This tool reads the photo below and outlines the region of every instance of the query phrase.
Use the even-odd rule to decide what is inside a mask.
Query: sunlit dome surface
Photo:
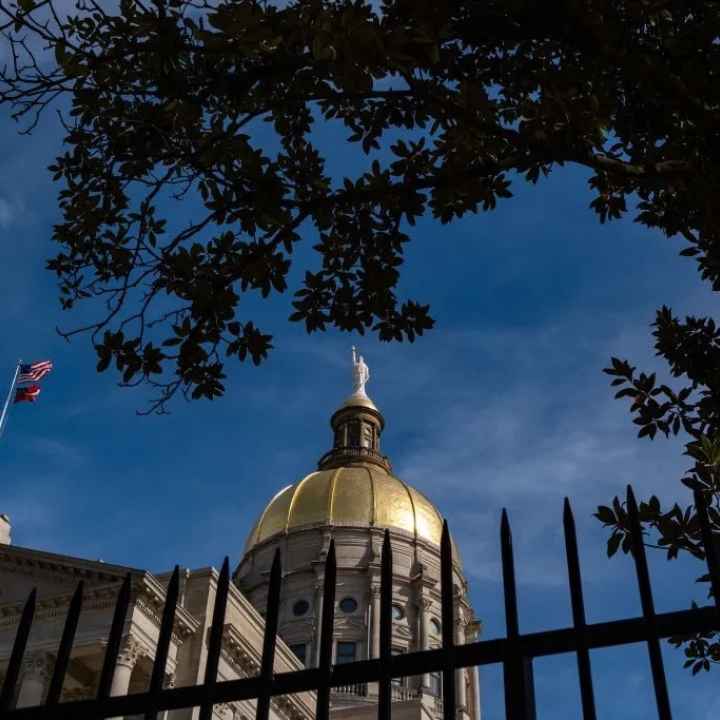
[[[417,538],[439,545],[442,533],[443,519],[436,507],[422,494],[379,466],[368,463],[340,467],[313,472],[295,484],[287,487],[274,496],[260,516],[246,543],[246,550],[278,534],[313,525],[323,525],[373,527],[403,530]]]

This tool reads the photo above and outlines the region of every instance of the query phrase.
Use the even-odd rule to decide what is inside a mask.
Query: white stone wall
[[[380,563],[384,530],[365,526],[315,526],[279,535],[251,549],[242,560],[234,575],[235,582],[257,609],[265,609],[269,572],[276,549],[280,549],[283,569],[279,634],[288,645],[306,644],[307,666],[316,666],[325,557],[331,536],[335,542],[337,577],[334,631],[334,653],[338,642],[356,642],[356,660],[377,656],[379,645],[379,607]],[[400,617],[393,619],[392,646],[397,651],[410,652],[440,646],[440,564],[439,547],[399,530],[390,533],[393,556],[393,604],[400,609]],[[454,570],[454,595],[456,599],[456,642],[466,643],[466,628],[473,619],[472,611],[467,601],[467,585],[460,565],[456,564]],[[472,671],[459,670],[458,675],[458,705],[467,717],[478,720]],[[429,676],[405,679],[405,687],[413,697],[428,698],[432,682]],[[334,693],[332,706],[345,717],[347,707],[365,700],[350,695]],[[347,596],[357,601],[357,609],[347,614],[340,609],[340,604]],[[439,705],[433,699],[425,701],[423,713],[439,714]],[[294,604],[303,600],[308,603],[307,612],[298,618],[293,612]],[[411,711],[407,706],[402,713]]]
[[[31,587],[37,587],[37,606],[17,695],[17,706],[30,706],[42,703],[46,693],[70,600],[80,577],[86,582],[82,611],[64,690],[64,700],[88,698],[95,694],[120,582],[127,568],[114,568],[115,582],[107,582],[111,572],[106,565],[22,548],[7,548],[0,552],[0,644],[0,680],[3,676],[12,649],[22,608]],[[218,572],[211,568],[183,572],[175,626],[166,669],[166,685],[194,685],[204,681],[209,631],[212,620]],[[111,693],[117,695],[147,691],[158,636],[166,585],[171,573],[156,576],[133,570],[132,599],[123,634],[123,640]],[[262,617],[235,587],[231,585],[224,625],[223,645],[218,674],[220,681],[257,674],[260,664],[264,626]],[[270,720],[310,720],[314,716],[314,693],[301,693],[288,698],[272,700]],[[255,713],[255,702],[240,702],[214,706],[214,716],[220,720],[251,720]],[[276,651],[276,672],[285,672],[302,668],[300,663],[281,640]],[[189,720],[198,716],[199,708],[169,712],[163,720]]]
[[[0,514],[0,544],[4,544],[9,545],[11,542],[11,525],[9,517],[5,514]]]

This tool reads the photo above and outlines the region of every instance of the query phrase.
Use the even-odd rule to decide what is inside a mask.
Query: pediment
[[[37,588],[39,601],[58,596],[65,596],[73,592],[80,580],[84,580],[86,587],[103,586],[121,581],[130,568],[77,558],[10,546],[0,546],[0,607],[24,603],[33,588]]]
[[[33,588],[37,587],[39,598],[43,598],[72,593],[78,582],[70,577],[63,577],[30,568],[6,568],[0,564],[0,606],[25,602]]]
[[[80,635],[84,632],[93,638],[106,635],[121,582],[129,572],[132,576],[131,595],[132,619],[145,629],[159,626],[165,599],[165,588],[161,581],[148,572],[132,568],[26,549],[0,545],[0,657],[8,658],[24,605],[33,588],[37,588],[37,600],[30,638],[31,645],[57,647],[72,596],[80,580],[84,581],[83,608],[80,621]],[[185,608],[177,607],[172,639],[179,645],[186,638],[196,632],[200,623]]]

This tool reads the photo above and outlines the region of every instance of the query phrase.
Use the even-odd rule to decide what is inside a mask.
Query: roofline
[[[14,556],[23,557],[31,563],[40,565],[44,561],[57,566],[67,566],[75,568],[80,566],[90,572],[101,574],[125,576],[128,572],[135,574],[144,574],[146,570],[139,568],[83,558],[71,555],[56,553],[44,550],[40,550],[12,544],[13,545],[0,545],[0,561]]]

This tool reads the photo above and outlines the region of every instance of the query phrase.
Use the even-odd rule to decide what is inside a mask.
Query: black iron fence
[[[504,510],[501,525],[501,546],[506,618],[506,637],[456,646],[453,633],[452,550],[447,524],[443,530],[441,549],[442,648],[393,656],[391,647],[392,581],[392,555],[388,532],[383,543],[381,575],[380,652],[379,658],[332,666],[332,653],[336,574],[335,549],[331,542],[326,562],[318,667],[279,674],[273,673],[281,583],[280,553],[276,553],[270,577],[260,675],[254,677],[218,682],[217,675],[230,579],[229,562],[226,557],[220,574],[209,641],[205,679],[201,685],[163,689],[163,680],[178,597],[179,575],[177,566],[168,586],[149,689],[143,693],[114,697],[109,696],[130,598],[130,576],[121,584],[95,700],[59,702],[81,609],[83,583],[79,585],[71,603],[60,642],[45,704],[40,707],[11,709],[34,613],[36,594],[32,591],[24,608],[0,696],[0,716],[7,720],[80,720],[137,715],[153,720],[162,711],[200,706],[199,720],[210,720],[214,704],[256,699],[256,720],[268,720],[272,697],[306,691],[316,691],[316,719],[328,720],[331,688],[363,687],[367,682],[378,683],[378,720],[390,720],[394,678],[442,672],[442,709],[444,720],[456,719],[455,673],[456,669],[498,663],[503,665],[506,715],[507,720],[535,720],[533,658],[571,652],[576,654],[584,720],[594,720],[596,715],[589,650],[645,642],[648,649],[658,717],[663,720],[672,718],[660,644],[662,638],[720,629],[720,569],[704,499],[697,492],[695,496],[715,605],[656,615],[635,497],[628,486],[627,504],[633,539],[633,552],[643,616],[589,625],[586,621],[575,527],[569,503],[565,500],[564,525],[573,625],[564,629],[522,634],[519,629],[511,530]]]

